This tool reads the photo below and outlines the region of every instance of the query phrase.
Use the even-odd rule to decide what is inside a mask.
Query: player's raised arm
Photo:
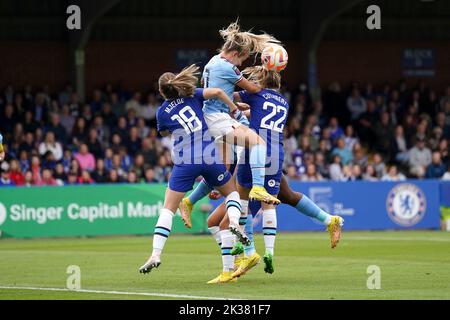
[[[235,112],[233,111],[237,110],[237,106],[234,103],[226,94],[222,89],[218,88],[207,88],[203,90],[203,96],[205,100],[214,99],[219,99],[223,101],[230,109],[231,112]]]
[[[253,82],[246,79],[246,78],[243,77],[235,84],[239,87],[245,90],[250,93],[257,93],[261,91],[262,89],[261,87]]]

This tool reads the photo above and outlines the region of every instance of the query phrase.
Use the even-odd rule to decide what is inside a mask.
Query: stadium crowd
[[[407,85],[407,81],[400,81],[397,85],[385,84],[378,87],[370,83],[353,82],[346,88],[336,81],[323,91],[321,100],[312,100],[305,85],[299,85],[298,89],[289,92],[285,86],[281,89],[290,102],[290,113],[285,131],[285,158],[284,169],[289,179],[308,181],[332,180],[336,181],[375,180],[395,181],[411,178],[426,179],[433,178],[450,180],[450,85],[443,93],[430,88],[423,80],[414,86]],[[107,85],[102,89],[95,89],[86,103],[81,103],[72,86],[68,85],[59,93],[52,93],[48,86],[39,89],[28,86],[20,89],[9,85],[0,92],[0,131],[3,135],[6,158],[1,165],[0,185],[30,186],[105,183],[142,183],[167,182],[172,166],[169,138],[161,138],[156,129],[156,112],[161,100],[157,90],[151,90],[144,95],[140,92],[131,93],[120,86]]]

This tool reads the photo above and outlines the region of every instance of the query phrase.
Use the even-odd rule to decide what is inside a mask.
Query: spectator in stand
[[[383,163],[383,158],[381,154],[377,153],[376,152],[373,156],[373,162],[372,164],[375,170],[376,175],[379,180],[380,178],[386,174],[386,166],[384,162]]]
[[[43,169],[42,174],[42,179],[35,185],[44,186],[56,186],[57,184],[56,180],[53,177],[53,175],[52,170],[48,169]]]
[[[10,161],[10,177],[16,186],[21,186],[25,184],[25,179],[20,169],[20,168],[18,160],[14,159]]]
[[[359,139],[358,138],[354,136],[354,129],[352,125],[347,125],[345,131],[344,140],[345,144],[345,148],[350,151],[353,151],[354,147],[356,143],[359,143]]]
[[[33,179],[33,175],[31,171],[30,170],[26,170],[24,176],[24,186],[26,187],[30,187],[34,185]]]
[[[89,152],[89,149],[87,145],[83,143],[80,147],[79,153],[75,154],[74,159],[79,163],[80,167],[82,170],[86,170],[90,172],[94,170],[95,168],[95,158],[92,153]]]
[[[334,160],[333,161],[329,168],[330,174],[330,179],[334,181],[345,181],[341,160],[341,158],[339,154],[334,154],[332,158]]]
[[[128,148],[128,152],[133,158],[139,150],[141,146],[142,142],[139,136],[137,127],[133,127],[130,129],[129,136],[129,137],[126,143],[126,144]]]
[[[339,123],[337,117],[332,117],[330,119],[328,128],[330,132],[330,136],[332,141],[336,141],[336,140],[344,135],[344,133],[342,129],[339,125]]]
[[[66,144],[67,140],[66,130],[64,126],[60,123],[60,116],[56,113],[52,113],[50,116],[50,124],[47,126],[46,131],[49,132],[53,132],[56,140],[61,142],[62,144]]]
[[[349,180],[352,181],[359,181],[363,179],[362,174],[362,169],[360,165],[356,164],[353,164],[351,168],[351,176]]]
[[[315,162],[317,173],[321,175],[324,179],[327,179],[329,177],[329,173],[328,166],[326,163],[325,157],[323,153],[319,151],[315,153]]]
[[[147,137],[149,135],[150,129],[146,124],[145,120],[143,118],[139,118],[138,121],[137,126],[138,132],[138,136],[141,140],[141,141]],[[170,139],[170,136],[166,136],[161,139],[168,138]]]
[[[140,111],[141,109],[141,102],[140,104],[141,98],[141,93],[139,92],[135,92],[133,95],[132,99],[131,99],[125,104],[125,108],[126,112],[127,112],[132,109],[135,110],[136,113]]]
[[[407,140],[405,137],[403,128],[401,125],[397,125],[394,132],[394,136],[392,142],[391,140],[390,148],[391,146],[390,154],[390,158],[401,164],[405,163],[408,159],[408,149]]]
[[[103,118],[104,125],[108,128],[113,128],[117,123],[117,117],[112,110],[111,104],[107,102],[103,104],[102,110],[100,116],[102,120]]]
[[[366,167],[368,162],[368,158],[363,149],[360,143],[356,143],[353,148],[353,164],[356,164],[363,168],[365,168]]]
[[[391,148],[391,143],[393,136],[393,128],[389,118],[389,114],[386,112],[382,112],[380,116],[380,121],[375,124],[374,128],[375,140],[375,144],[374,149],[378,152],[382,154],[385,159],[388,159]]]
[[[70,135],[73,129],[75,122],[75,117],[70,113],[70,109],[68,104],[63,104],[62,109],[60,116],[60,122],[63,127],[65,130],[66,135]]]
[[[96,168],[92,175],[93,180],[97,183],[106,183],[108,180],[108,172],[105,167],[105,164],[103,159],[97,159],[96,166]]]
[[[121,102],[117,93],[114,92],[110,94],[110,98],[111,110],[116,117],[120,117],[120,116],[124,115],[125,111],[125,105]]]
[[[442,163],[440,151],[434,151],[432,154],[432,159],[431,163],[427,166],[425,176],[428,179],[437,179],[442,178],[444,174],[446,171],[446,166]]]
[[[0,187],[9,186],[15,186],[15,184],[10,175],[10,167],[8,163],[9,162],[3,161],[0,168],[1,172],[0,181]]]
[[[118,153],[120,149],[122,146],[122,139],[120,135],[116,133],[112,136],[110,147],[114,153]]]
[[[172,169],[169,164],[166,158],[167,157],[160,157],[158,162],[158,166],[155,169],[155,178],[161,183],[165,181],[168,181],[168,177],[170,176],[171,170]]]
[[[300,180],[300,178],[298,174],[297,168],[293,165],[289,165],[287,168],[287,178],[290,180]]]
[[[138,181],[137,177],[136,172],[135,172],[131,170],[128,172],[127,179],[127,183],[133,184],[138,182]]]
[[[145,173],[146,166],[145,165],[144,156],[140,153],[139,153],[135,156],[133,165],[130,167],[130,171],[136,172],[135,173],[137,177],[137,180],[139,180],[143,178]]]
[[[156,183],[158,182],[156,178],[155,177],[155,173],[153,168],[150,167],[145,170],[145,179],[143,181],[146,183]]]
[[[24,150],[20,152],[19,163],[20,170],[21,172],[25,172],[29,170],[30,168],[30,163],[28,155],[28,153]]]
[[[48,151],[44,154],[42,164],[42,169],[47,169],[54,170],[56,166],[57,162],[52,152],[50,151]]]
[[[94,114],[98,112],[102,109],[103,104],[103,100],[102,93],[99,89],[95,89],[93,93],[93,97],[91,102],[90,105],[90,109]]]
[[[91,126],[91,129],[95,129],[97,133],[97,137],[102,147],[102,148],[109,142],[110,136],[110,131],[111,131],[108,126],[104,125],[104,121],[102,117],[100,116],[95,116],[93,123]]]
[[[64,172],[64,167],[62,163],[58,163],[55,168],[55,172],[53,176],[56,181],[57,185],[61,186],[64,185],[65,181],[67,181],[67,176],[65,170]]]
[[[41,173],[40,160],[38,156],[37,155],[33,155],[31,159],[31,170],[33,177],[33,183],[36,184],[40,184],[41,179]]]
[[[80,144],[85,142],[87,138],[88,132],[86,121],[83,117],[79,117],[76,121],[72,132],[72,142],[75,146],[79,146]]]
[[[361,98],[360,92],[357,88],[353,88],[352,93],[351,91],[351,96],[348,97],[347,102],[347,107],[351,114],[351,120],[355,120],[359,118],[365,111],[366,113],[367,107],[366,101],[362,96]]]
[[[55,160],[58,161],[62,159],[63,155],[63,150],[60,143],[55,141],[55,134],[51,131],[50,131],[46,133],[44,142],[42,142],[39,146],[39,153],[41,156],[45,154],[49,151],[53,153]]]
[[[95,158],[101,158],[104,153],[102,147],[102,146],[98,138],[97,130],[95,128],[91,128],[89,131],[89,136],[87,140],[87,144],[88,148]]]
[[[141,105],[141,107],[138,113],[138,116],[142,117],[145,121],[147,125],[154,127],[156,127],[156,114],[159,104],[156,97],[154,93],[149,93],[147,96],[147,101],[145,105]]]
[[[301,176],[301,181],[308,182],[322,181],[323,179],[323,178],[316,170],[316,166],[312,163],[307,165],[305,174]]]
[[[123,182],[122,178],[119,175],[117,171],[118,170],[113,169],[109,171],[109,176],[108,183],[119,183]]]
[[[92,179],[90,174],[89,171],[85,170],[82,170],[81,176],[78,179],[79,184],[93,184],[94,182],[94,180]]]
[[[379,118],[374,101],[368,100],[367,107],[365,112],[361,114],[357,120],[357,129],[359,136],[363,142],[367,143],[369,146],[373,146],[375,139],[374,127],[377,122]]]
[[[377,178],[374,166],[370,164],[366,166],[364,174],[362,175],[362,179],[366,181],[378,181],[378,178]]]
[[[409,152],[408,162],[409,164],[409,170],[411,175],[417,178],[424,178],[426,171],[426,167],[432,162],[431,155],[431,151],[425,145],[425,139],[419,136],[416,140],[416,144]]]
[[[353,155],[349,150],[345,148],[345,142],[343,138],[339,138],[336,143],[336,147],[333,150],[331,154],[332,156],[336,155],[336,154],[340,156],[343,165],[346,165],[353,161]]]
[[[388,172],[380,179],[383,181],[402,181],[406,180],[406,178],[403,174],[398,172],[398,169],[396,165],[392,165],[391,167],[390,165]]]
[[[70,167],[69,172],[74,174],[78,177],[77,178],[81,175],[81,170],[79,162],[75,159],[72,159],[71,164],[70,162]]]
[[[77,185],[78,183],[78,175],[74,172],[70,171],[72,172],[69,172],[67,180],[67,185]]]

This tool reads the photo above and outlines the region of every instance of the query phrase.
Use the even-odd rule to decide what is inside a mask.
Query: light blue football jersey
[[[205,67],[203,73],[204,88],[221,88],[233,101],[233,94],[236,83],[242,79],[242,75],[239,69],[231,63],[225,59],[220,57],[220,55],[215,55],[208,63]],[[230,112],[229,108],[225,103],[218,99],[209,99],[204,102],[203,112],[208,114],[221,112],[226,113]]]

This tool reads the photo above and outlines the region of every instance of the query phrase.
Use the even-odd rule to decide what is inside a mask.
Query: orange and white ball
[[[288,63],[288,54],[286,50],[281,46],[277,44],[271,44],[265,48],[261,54],[261,60],[264,67],[269,70],[274,70],[279,72],[285,69]]]

